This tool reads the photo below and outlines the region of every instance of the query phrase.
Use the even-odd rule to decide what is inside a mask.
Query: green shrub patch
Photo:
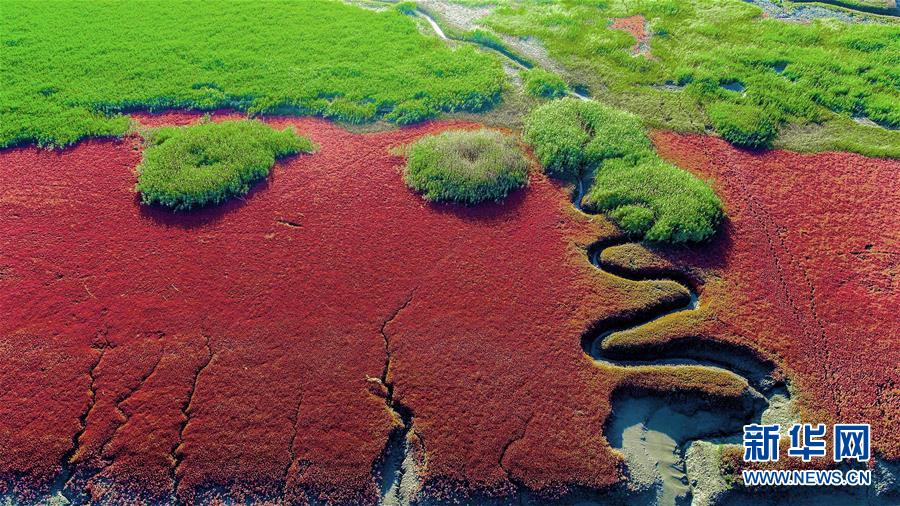
[[[580,176],[592,171],[606,158],[624,157],[633,161],[653,154],[651,143],[645,134],[640,121],[636,116],[596,102],[565,98],[541,105],[531,112],[525,121],[525,140],[534,147],[535,153],[548,173],[558,178],[571,178]]]
[[[675,243],[700,242],[712,237],[722,217],[721,201],[706,183],[687,172],[657,158],[644,159],[635,164],[621,158],[606,161],[596,175],[593,183],[584,200],[584,208],[597,212],[605,212],[624,230],[631,235],[649,241]]]
[[[421,193],[428,201],[447,201],[468,204],[475,204],[485,201],[502,199],[510,192],[527,183],[528,162],[514,138],[492,130],[483,129],[474,131],[455,130],[424,137],[410,146],[408,163],[404,173],[404,180],[409,187]]]
[[[567,179],[594,177],[591,186],[584,198],[583,205],[589,211],[604,212],[628,234],[648,241],[678,243],[703,241],[712,236],[723,216],[722,205],[715,193],[706,183],[689,173],[663,161],[656,155],[639,119],[635,116],[597,102],[566,98],[546,103],[533,110],[525,120],[525,138],[533,147],[546,172],[552,176]]]
[[[250,120],[240,120],[217,123],[204,123],[183,127],[166,127],[155,130],[148,134],[149,145],[145,148],[142,161],[138,168],[138,181],[136,187],[144,204],[157,204],[179,210],[220,203],[232,197],[248,193],[252,183],[266,177],[277,159],[299,153],[311,153],[315,148],[309,139],[299,136],[290,128],[280,131],[258,121]]]
[[[525,90],[531,95],[536,97],[553,98],[557,98],[564,97],[568,91],[565,81],[558,75],[538,67],[536,67],[524,72],[524,82]]]
[[[708,114],[717,132],[728,141],[737,146],[754,149],[766,148],[770,147],[778,132],[776,124],[763,110],[753,107],[725,102],[718,102],[708,107]]]

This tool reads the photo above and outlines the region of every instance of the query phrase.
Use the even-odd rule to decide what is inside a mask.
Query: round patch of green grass
[[[527,183],[528,163],[515,138],[492,130],[483,129],[474,131],[453,130],[425,137],[410,146],[408,163],[404,173],[404,180],[409,187],[423,194],[424,198],[430,201],[446,201],[467,204],[475,204],[485,201],[502,199],[512,191]]]
[[[252,183],[266,177],[277,159],[294,154],[313,151],[314,145],[309,139],[299,136],[290,128],[279,131],[261,122],[253,120],[238,120],[215,123],[209,122],[183,127],[166,127],[152,131],[148,136],[149,146],[144,150],[142,163],[138,166],[138,180],[136,187],[144,204],[157,204],[179,210],[219,203],[235,196],[246,194],[250,189]]]

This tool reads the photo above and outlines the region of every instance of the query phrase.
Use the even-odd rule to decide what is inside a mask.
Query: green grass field
[[[336,2],[319,0],[247,2],[225,2],[212,9],[194,1],[79,2],[71,1],[38,2],[9,0],[0,9],[0,65],[3,82],[0,94],[0,147],[32,142],[42,145],[66,145],[88,136],[121,135],[130,123],[120,113],[137,110],[232,108],[253,113],[314,114],[356,124],[383,118],[403,125],[452,111],[483,111],[500,101],[505,76],[495,58],[468,47],[446,48],[440,41],[419,35],[413,19],[395,10],[375,12]]]
[[[798,24],[761,17],[758,7],[738,0],[612,0],[608,2],[565,0],[554,2],[529,0],[500,7],[484,22],[495,31],[516,36],[540,38],[552,56],[572,71],[573,78],[586,83],[597,98],[640,115],[649,126],[687,131],[714,129],[733,143],[755,148],[781,142],[769,131],[788,124],[841,125],[853,142],[842,147],[877,156],[900,156],[900,132],[895,131],[900,125],[900,24],[886,19],[884,24],[849,24],[827,19]],[[629,54],[635,39],[625,31],[609,29],[610,18],[642,14],[649,22],[652,58]],[[807,141],[799,148],[813,150],[838,148],[827,135],[819,145]],[[886,128],[867,126],[847,121],[852,117],[864,117]]]

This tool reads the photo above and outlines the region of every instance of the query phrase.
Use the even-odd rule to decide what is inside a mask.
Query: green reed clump
[[[564,80],[557,74],[548,71],[538,67],[536,67],[524,72],[524,84],[526,92],[531,95],[536,97],[553,98],[559,98],[567,95],[568,88]]]
[[[278,131],[261,122],[253,120],[237,120],[218,123],[204,123],[183,127],[165,127],[150,132],[142,161],[137,169],[138,177],[136,188],[144,204],[157,204],[177,210],[185,210],[196,207],[223,202],[233,197],[246,194],[253,183],[266,177],[277,159],[294,154],[313,152],[314,146],[310,139],[297,135],[291,127]]]
[[[425,137],[409,146],[408,163],[403,177],[409,187],[421,193],[428,201],[447,201],[468,204],[500,200],[516,189],[527,183],[528,163],[515,138],[492,130],[483,129],[475,131],[453,130]]]
[[[537,107],[525,118],[524,139],[534,147],[535,153],[547,172],[555,177],[570,178],[581,176],[593,170],[606,158],[625,157],[632,160],[652,155],[652,147],[637,116],[594,101],[586,101],[573,98],[564,98]]]
[[[655,152],[639,119],[634,115],[597,102],[566,98],[546,103],[533,110],[525,120],[525,137],[549,175],[564,179],[593,179],[582,203],[586,210],[605,213],[628,234],[636,238],[657,242],[682,243],[703,241],[714,235],[723,216],[721,201],[707,183],[687,172],[661,160]]]

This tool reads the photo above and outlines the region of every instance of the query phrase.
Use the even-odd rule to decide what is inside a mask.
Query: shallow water
[[[720,86],[727,90],[736,92],[741,93],[745,90],[745,86],[742,82],[738,81],[733,81],[724,83]]]
[[[613,415],[606,429],[606,433],[612,446],[620,449],[625,454],[630,476],[639,486],[656,488],[656,504],[664,505],[689,504],[692,496],[690,480],[697,478],[688,476],[683,452],[690,441],[733,435],[739,432],[749,413],[731,412],[686,402],[673,403],[660,396],[642,397],[627,397],[615,403]]]

